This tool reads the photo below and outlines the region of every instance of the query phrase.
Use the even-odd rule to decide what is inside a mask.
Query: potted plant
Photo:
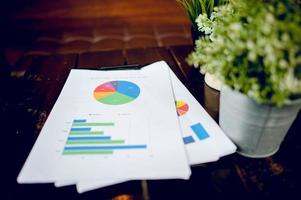
[[[219,122],[221,127],[230,138],[237,144],[239,153],[251,157],[264,157],[274,154],[278,149],[288,130],[299,111],[301,106],[301,17],[300,4],[292,0],[240,0],[217,8],[214,21],[210,25],[212,32],[211,36],[202,38],[197,41],[195,51],[187,57],[189,63],[200,68],[201,73],[212,73],[223,83],[220,100],[220,117]]]
[[[200,30],[197,25],[196,20],[199,15],[202,14],[208,18],[210,18],[213,11],[214,7],[225,4],[228,0],[175,0],[185,9],[186,13],[190,20],[192,26],[191,30],[193,42],[194,41],[196,40],[201,36],[208,34],[205,30]]]
[[[197,40],[201,37],[205,37],[206,35],[210,35],[212,32],[212,26],[213,22],[215,19],[216,11],[218,10],[217,7],[226,5],[229,1],[230,0],[177,0],[178,3],[182,5],[182,6],[185,10],[190,20],[192,25],[191,32],[194,45]],[[206,73],[205,76],[205,81],[207,85],[214,89],[219,91],[221,87],[221,82],[216,79],[215,76],[211,75],[210,73]]]

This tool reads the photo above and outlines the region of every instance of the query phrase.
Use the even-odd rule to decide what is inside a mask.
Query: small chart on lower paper
[[[209,135],[206,130],[201,123],[197,123],[188,125],[187,126],[185,122],[185,126],[189,127],[189,129],[188,129],[191,133],[191,130],[193,134],[183,137],[183,141],[185,145],[189,144],[194,143],[197,141],[201,141],[209,137]],[[182,100],[178,100],[176,101],[175,102],[176,106],[177,114],[180,120],[180,123],[183,119],[183,115],[187,116],[189,109],[189,104]],[[185,128],[186,130],[186,127]]]
[[[101,121],[85,119],[75,119],[72,121],[72,125],[69,131],[67,139],[63,151],[62,155],[112,155],[115,151],[138,150],[145,150],[147,147],[147,145],[143,143],[135,144],[131,143],[129,144],[125,134],[122,138],[120,132],[126,127],[120,127],[119,122],[107,121]]]
[[[206,130],[201,124],[202,123],[197,123],[192,125],[191,124],[190,129],[193,131],[194,135],[195,136],[190,135],[190,136],[183,137],[184,144],[196,143],[194,142],[196,142],[194,138],[195,137],[200,141],[205,140],[203,139],[209,138],[209,135]]]
[[[181,100],[179,101],[174,102],[176,103],[176,108],[178,116],[181,116],[187,113],[189,109],[189,107],[187,103]]]

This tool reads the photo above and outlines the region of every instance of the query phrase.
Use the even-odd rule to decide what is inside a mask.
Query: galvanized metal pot
[[[301,107],[301,99],[293,102],[282,107],[281,108],[274,106],[258,104],[247,96],[231,89],[229,87],[223,86],[221,90],[220,99],[220,113],[219,124],[223,130],[237,146],[238,148],[237,152],[248,157],[260,158],[270,156],[277,152],[286,134],[296,117]]]

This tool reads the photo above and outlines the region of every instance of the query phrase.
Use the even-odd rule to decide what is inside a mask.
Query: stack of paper
[[[235,152],[236,148],[215,122],[195,99],[169,68],[167,64],[162,61],[145,67],[140,70],[101,71],[89,70],[72,70],[57,101],[50,114],[37,140],[18,177],[18,183],[54,183],[57,187],[76,183],[78,192],[82,192],[130,180],[149,179],[190,179],[190,165],[199,164],[218,160],[222,156]]]

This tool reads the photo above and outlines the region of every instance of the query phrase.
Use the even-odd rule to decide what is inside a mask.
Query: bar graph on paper
[[[147,144],[127,144],[127,141],[123,138],[118,138],[121,136],[117,132],[115,135],[113,131],[118,132],[123,128],[116,128],[116,123],[109,121],[99,121],[84,119],[74,119],[71,126],[66,143],[63,150],[63,155],[108,155],[112,154],[116,151],[125,150],[142,150],[147,148]],[[126,131],[124,127],[122,131]]]
[[[191,129],[198,140],[201,141],[207,138],[209,138],[209,135],[205,129],[202,125],[201,123],[198,123],[191,125],[190,128]],[[189,136],[183,137],[184,144],[187,144],[185,145],[192,143],[196,142],[195,141],[194,137],[191,135]]]
[[[183,137],[183,141],[185,145],[193,143],[197,142],[196,141],[194,138],[196,137],[198,141],[201,141],[207,138],[209,138],[209,135],[206,130],[201,123],[194,123],[196,124],[189,125],[189,130],[193,132],[193,135],[191,135]],[[184,118],[185,116],[189,110],[189,106],[186,102],[182,100],[179,100],[175,102],[177,113],[180,119],[181,122],[183,116]]]

